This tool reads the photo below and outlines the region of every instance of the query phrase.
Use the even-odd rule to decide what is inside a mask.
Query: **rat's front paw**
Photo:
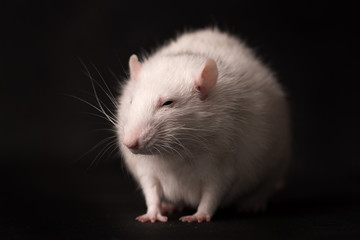
[[[193,215],[189,216],[184,216],[179,219],[180,221],[185,222],[197,222],[201,223],[202,222],[210,222],[211,218],[210,214],[198,212]]]
[[[140,216],[135,219],[143,223],[147,222],[151,222],[153,223],[157,221],[163,222],[167,222],[168,218],[165,216],[163,216],[159,213],[147,213],[145,214]]]

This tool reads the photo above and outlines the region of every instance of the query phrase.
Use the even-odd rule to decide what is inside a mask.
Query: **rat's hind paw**
[[[179,219],[180,221],[185,222],[200,222],[198,223],[205,222],[210,222],[211,218],[211,216],[210,215],[205,213],[198,212],[193,215],[189,216],[184,216]]]

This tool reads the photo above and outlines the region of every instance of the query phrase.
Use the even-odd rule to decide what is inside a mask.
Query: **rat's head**
[[[120,112],[122,121],[120,143],[136,154],[164,154],[174,152],[181,154],[182,151],[187,151],[190,146],[195,144],[209,132],[203,129],[209,129],[206,122],[209,122],[211,115],[207,109],[208,106],[207,101],[210,90],[215,86],[218,76],[218,72],[216,64],[213,59],[205,59],[197,57],[181,56],[166,56],[151,59],[141,64],[135,55],[132,55],[129,60],[130,78],[128,85],[131,85],[128,92],[123,96],[121,104],[124,111]]]

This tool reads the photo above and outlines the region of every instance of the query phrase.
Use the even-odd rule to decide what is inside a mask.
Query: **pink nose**
[[[139,143],[138,139],[134,139],[136,140],[127,141],[129,140],[124,140],[124,142],[123,142],[125,146],[132,150],[137,150],[139,147]]]

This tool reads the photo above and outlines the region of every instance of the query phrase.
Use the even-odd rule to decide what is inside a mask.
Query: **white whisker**
[[[182,149],[183,149],[187,156],[190,157],[192,156],[192,154],[189,150],[189,149],[184,146],[178,138],[177,138],[173,135],[170,137],[174,140],[173,144],[174,143]]]
[[[95,97],[96,100],[101,111],[115,127],[116,123],[116,121],[110,117],[109,116],[105,111],[101,103],[100,102],[95,86],[93,77],[91,75],[87,67],[84,62],[80,59],[79,59],[84,68],[88,75],[90,80]]]
[[[114,122],[117,117],[114,113],[114,111],[113,111],[109,108],[107,106],[103,101],[99,99],[100,102],[105,109],[112,115],[112,120],[113,118]],[[94,94],[88,93],[87,94],[93,98],[96,98]],[[103,114],[104,114],[99,108],[98,112],[99,111]],[[115,110],[117,109],[116,107]]]
[[[101,113],[105,115],[106,119],[115,126],[116,126],[117,120],[109,116],[105,113],[104,112],[104,111],[97,107],[93,104],[79,97],[73,95],[67,94],[65,94],[65,95],[76,99],[84,103],[85,103],[90,106],[94,109]]]
[[[109,136],[111,137],[107,137],[98,142],[98,143],[89,150],[86,152],[75,161],[78,161],[83,158],[91,152],[93,151],[101,145],[106,143],[107,142],[113,141],[114,138],[116,138],[116,136]]]
[[[98,128],[100,129],[96,129],[92,130],[92,132],[103,131],[108,131],[116,134],[118,132],[114,129],[110,128]],[[112,136],[115,137],[117,136]]]
[[[88,112],[83,112],[81,113],[85,114],[98,117],[107,121],[109,121],[107,120],[109,119],[104,116],[99,114]],[[115,122],[115,119],[114,120]]]
[[[93,161],[92,160],[88,168],[89,169],[93,166],[95,162],[96,162],[103,157],[106,152],[112,147],[118,143],[115,141],[112,141],[108,142],[105,146],[96,156]]]
[[[96,71],[97,73],[100,77],[102,81],[106,88],[106,90],[96,81],[95,81],[99,88],[105,93],[108,98],[116,108],[117,106],[117,104],[115,100],[116,99],[112,93],[106,82],[101,74],[97,68],[93,63],[92,66]]]
[[[119,84],[122,85],[123,83],[122,82],[116,74],[109,68],[108,69],[108,70],[110,73]]]

